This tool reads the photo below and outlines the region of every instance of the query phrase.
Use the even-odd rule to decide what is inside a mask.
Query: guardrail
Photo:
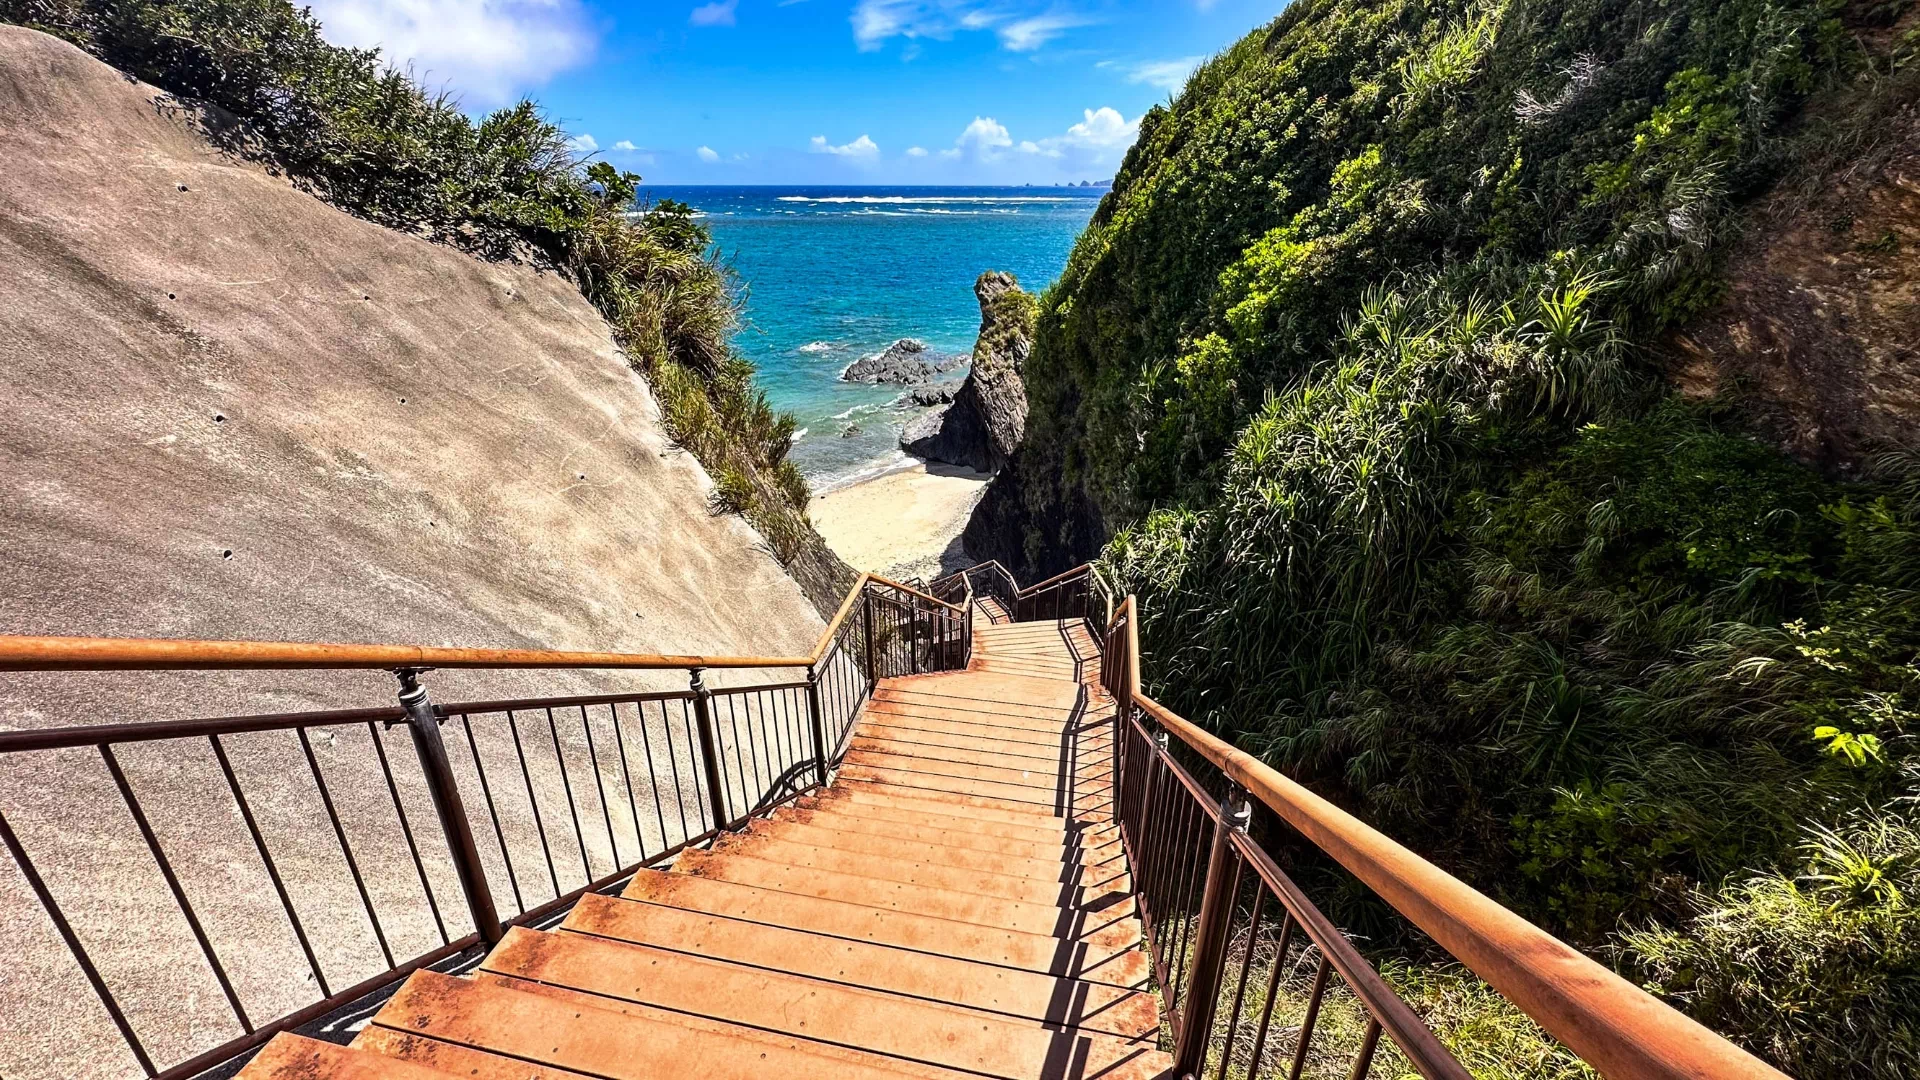
[[[1777,1080],[1784,1075],[1319,796],[1155,702],[1141,691],[1138,602],[1128,595],[1105,624],[1102,684],[1116,702],[1116,803],[1156,976],[1175,1034],[1176,1077],[1254,1078],[1283,1067],[1297,1080],[1310,1056],[1351,1049],[1354,1080],[1368,1076],[1385,1034],[1411,1068],[1424,1077],[1457,1080],[1469,1076],[1419,1017],[1287,876],[1249,830],[1254,802],[1268,811],[1282,828],[1326,854],[1472,972],[1610,1080]],[[1331,979],[1336,973],[1368,1019],[1351,1047],[1314,1046]],[[1283,982],[1307,997],[1290,1045],[1276,1044],[1273,1027]]]
[[[867,574],[858,581],[808,657],[678,656],[299,643],[0,637],[0,671],[390,669],[398,680],[397,704],[379,708],[0,732],[0,764],[48,770],[80,751],[97,758],[151,866],[219,992],[237,1035],[169,1061],[158,1060],[149,1043],[179,1044],[179,1031],[142,1031],[59,901],[57,868],[103,857],[99,850],[34,852],[1,813],[0,840],[143,1074],[165,1080],[195,1076],[431,965],[498,941],[507,927],[545,921],[589,891],[605,890],[827,782],[876,679],[965,667],[970,657],[970,611],[905,585]],[[313,1001],[264,1021],[246,991],[260,973],[232,971],[233,930],[208,919],[207,909],[227,910],[175,862],[203,855],[166,840],[182,823],[156,816],[128,756],[178,771],[204,766],[242,825],[218,861],[233,867],[249,859],[265,876],[315,992]],[[436,704],[422,677],[435,668],[682,670],[685,691]],[[314,811],[294,837],[260,811],[295,785],[315,796]],[[794,669],[798,677],[739,687],[709,688],[702,673],[713,669]],[[380,970],[343,978],[330,944],[351,937],[372,946]],[[408,915],[438,943],[405,956],[395,929]],[[392,860],[367,842],[374,809],[384,816]],[[390,743],[391,728],[405,726],[412,753]],[[400,881],[372,876],[375,864],[396,868]],[[344,908],[319,899],[329,893],[349,895]],[[351,804],[339,797],[343,783],[360,794]]]

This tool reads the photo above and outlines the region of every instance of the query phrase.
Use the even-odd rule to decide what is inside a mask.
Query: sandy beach
[[[943,465],[917,464],[816,496],[808,509],[814,525],[836,553],[856,570],[873,572],[898,580],[918,576],[930,581],[965,564],[958,538],[990,475]]]

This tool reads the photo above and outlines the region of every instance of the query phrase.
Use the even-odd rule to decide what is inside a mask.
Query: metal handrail
[[[1135,709],[1205,760],[1352,874],[1489,985],[1610,1080],[1732,1080],[1782,1079],[1785,1075],[1256,758],[1219,739],[1141,692],[1137,599],[1129,594],[1108,624],[1109,636],[1123,630],[1124,663],[1115,667],[1109,687],[1131,715]]]
[[[55,672],[142,670],[391,670],[399,680],[398,703],[385,707],[0,732],[0,759],[33,752],[91,750],[102,760],[243,1034],[173,1065],[155,1061],[13,826],[0,814],[0,839],[145,1075],[160,1080],[183,1080],[247,1053],[278,1032],[301,1026],[425,967],[501,939],[507,926],[536,924],[589,891],[601,891],[825,784],[842,754],[859,710],[880,678],[967,666],[971,611],[870,573],[859,577],[808,657],[667,656],[638,654],[299,643],[0,636],[0,670]],[[163,835],[151,828],[138,791],[121,770],[116,745],[191,740],[210,748],[319,990],[319,1000],[262,1024],[250,1016],[169,860]],[[258,828],[243,779],[231,766],[223,738],[270,732],[293,732],[366,916],[389,970],[343,989],[331,986],[289,890],[313,885],[282,877],[269,838]],[[408,960],[393,954],[309,735],[364,729],[442,944]],[[689,677],[688,689],[437,704],[420,679],[434,668],[682,670]],[[442,916],[418,843],[432,828],[412,821],[399,793],[381,732],[405,724],[473,932],[462,935]],[[553,897],[539,904],[523,893],[498,803],[523,788]],[[546,827],[521,735],[551,745],[568,816]],[[558,729],[560,715],[591,761],[582,795],[593,792],[601,821],[581,817]],[[707,669],[805,668],[804,681],[788,677],[744,687],[708,688],[701,673]],[[548,835],[563,836],[570,821],[585,884],[563,890]],[[477,830],[497,854],[519,914],[502,918],[476,841]],[[511,733],[508,775],[490,777],[475,733],[483,717],[500,739]],[[657,843],[649,850],[631,767],[638,760],[651,789]],[[624,854],[609,799],[623,788],[632,818]],[[603,829],[611,860],[591,865],[586,835]],[[448,742],[462,750],[471,781],[459,781],[448,758]],[[656,765],[648,730],[665,739],[668,773]],[[659,798],[670,777],[674,801]]]

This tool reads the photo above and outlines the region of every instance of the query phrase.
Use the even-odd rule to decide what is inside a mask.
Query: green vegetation
[[[1056,550],[1083,505],[1104,523],[1104,565],[1143,602],[1147,672],[1159,699],[1260,753],[1800,1077],[1908,1076],[1920,1071],[1920,923],[1915,923],[1920,697],[1920,474],[1912,457],[1888,453],[1864,481],[1836,483],[1753,439],[1732,406],[1668,397],[1649,347],[1724,295],[1723,256],[1756,195],[1804,189],[1861,145],[1888,103],[1916,100],[1915,34],[1871,57],[1853,31],[1912,21],[1903,4],[1855,9],[1820,0],[1298,0],[1284,14],[1200,69],[1174,103],[1154,110],[1059,284],[1043,298],[1035,352],[1025,371],[1032,411],[1018,472],[1029,532],[1006,540],[1046,574],[1093,552]],[[1422,985],[1465,1056],[1487,1056],[1466,981],[1433,977]],[[1385,922],[1330,887],[1349,925]],[[1812,102],[1824,119],[1802,132],[1792,121]]]
[[[632,212],[640,176],[580,160],[565,134],[527,100],[473,122],[449,98],[428,93],[401,71],[384,70],[376,52],[329,46],[308,12],[282,0],[0,0],[0,19],[61,36],[116,67],[186,100],[214,105],[240,122],[208,124],[229,149],[268,163],[334,206],[380,224],[461,247],[483,258],[521,258],[568,274],[607,317],[633,365],[647,377],[662,406],[669,434],[724,483],[715,507],[740,512],[756,525],[817,603],[832,608],[851,579],[806,522],[807,485],[786,457],[795,422],[773,411],[754,383],[754,369],[728,344],[737,319],[734,283],[712,249],[711,236],[686,207],[667,200]]]

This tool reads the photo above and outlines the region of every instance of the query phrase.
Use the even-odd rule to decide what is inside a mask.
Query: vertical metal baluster
[[[519,913],[524,914],[527,909],[522,896],[495,804],[468,716],[461,713],[461,722],[483,793],[483,798],[487,806],[490,820],[496,832],[496,837]]]
[[[4,815],[0,813],[0,844],[4,845],[27,881],[30,888],[52,921],[79,967],[146,1076],[157,1076],[157,1071],[144,1046],[32,862]]]
[[[691,672],[691,689],[693,693],[694,712],[698,722],[698,731],[703,767],[706,775],[714,832],[726,832],[730,821],[724,778],[720,765],[717,733],[714,727],[710,693],[701,678],[701,669],[695,667]]]
[[[873,598],[871,593],[863,590],[862,620],[865,656],[867,668],[867,678],[870,687],[879,680],[880,674],[876,665],[873,620]]]
[[[228,786],[284,910],[298,942],[309,964],[323,998],[332,996],[323,972],[250,808],[246,800],[219,736],[211,735],[209,739]]]
[[[825,787],[828,782],[827,756],[829,752],[826,745],[823,710],[817,673],[810,665],[807,675],[807,695],[809,719],[814,748],[815,779],[818,786]]]
[[[744,696],[736,694],[728,696],[728,703],[730,724],[735,733],[737,751],[743,751],[745,760],[742,764],[742,781],[744,787],[746,766],[749,762],[752,767],[756,794],[747,800],[749,813],[758,807],[771,785],[771,778],[763,779],[761,771],[763,747],[758,746],[760,740],[755,737],[751,695]],[[738,721],[735,717],[735,700],[739,700],[739,709],[746,714],[746,725],[747,737],[744,743],[740,741]]]
[[[1365,1080],[1370,1070],[1382,1031],[1380,1023],[1377,1019],[1370,1017],[1360,1050],[1356,1059],[1354,1068],[1350,1075],[1350,1080]]]
[[[1254,963],[1255,951],[1259,938],[1266,897],[1264,882],[1256,874],[1254,895],[1246,944],[1228,1023],[1225,1030],[1225,1041],[1216,1080],[1225,1080],[1237,1036],[1249,975]]]
[[[623,865],[619,857],[617,843],[611,822],[610,809],[605,790],[603,777],[598,764],[596,747],[591,734],[589,717],[586,706],[582,705],[580,709],[583,732],[589,753],[590,764],[595,780],[595,790],[598,794],[603,814],[603,821],[610,846],[613,868],[617,872]]]
[[[558,768],[571,818],[576,834],[576,839],[583,865],[583,884],[591,883],[594,879],[574,796],[571,786],[567,764],[557,736],[557,726],[551,708],[545,708],[545,712]]]
[[[397,792],[397,787],[384,748],[382,737],[372,721],[368,721],[367,725],[393,806],[427,903],[444,944],[448,942],[448,936],[436,899],[428,881],[415,838]]]
[[[212,945],[161,847],[149,821],[133,793],[129,783],[109,745],[101,742],[97,748],[164,879],[242,1028],[250,1034],[255,1030]]]
[[[370,923],[379,948],[390,970],[397,965],[382,928],[351,847],[318,764],[306,728],[296,728],[295,731],[333,830]]]
[[[441,718],[428,693],[418,680],[422,669],[404,668],[393,671],[400,685],[397,701],[406,713],[410,736],[444,839],[476,932],[489,944],[497,943],[504,934],[464,807],[440,731]]]
[[[639,734],[647,766],[646,775],[656,810],[656,816],[660,831],[660,843],[663,850],[671,846],[668,837],[660,791],[660,779],[651,750],[650,739],[646,725],[645,702],[636,703],[636,710],[639,720]],[[667,737],[670,762],[672,755],[670,724],[667,714],[666,702],[662,700],[659,704],[663,730]],[[676,796],[678,793],[677,771],[675,777]],[[636,828],[638,831],[638,819],[636,815]]]
[[[508,710],[507,716],[519,766],[534,818],[538,837],[541,843],[544,859],[548,869],[554,897],[558,898],[562,893],[558,884],[556,867],[552,856],[550,844],[544,828],[544,818],[530,776],[530,772],[517,726],[517,717],[514,711]]]
[[[683,830],[682,845],[692,837],[685,814],[684,795],[678,768],[677,751],[672,741],[671,724],[666,717],[666,709],[664,701],[662,707],[670,768],[674,783],[676,805]],[[692,734],[693,721],[690,715],[690,703],[688,699],[681,699],[683,726]],[[700,789],[696,786],[696,817],[705,812],[701,802]],[[693,739],[689,738],[690,753]]]
[[[617,703],[609,703],[608,708],[614,732],[623,781],[629,802],[631,818],[639,851],[636,865],[645,864],[646,858],[644,836],[631,777],[628,756],[624,746],[624,740]],[[641,731],[644,741],[644,703],[636,701],[634,707],[642,722]]]
[[[1282,973],[1287,963],[1294,923],[1290,912],[1282,908],[1282,930],[1275,959],[1270,970],[1261,1017],[1253,1047],[1247,1077],[1252,1080],[1257,1077],[1274,1010],[1277,1004],[1277,992]]]
[[[743,756],[743,749],[749,755],[752,748],[742,743],[733,704],[733,696],[729,694],[726,698],[729,725],[727,730],[731,732],[733,752],[732,770],[725,769],[727,763],[723,757],[723,774],[730,782],[736,772],[740,783],[739,800],[741,804],[741,816],[749,815],[757,802],[748,789],[749,781],[747,762]],[[755,765],[754,778],[757,784],[758,770]],[[726,746],[724,739],[720,745]],[[718,718],[716,708],[716,723]]]
[[[1299,1080],[1302,1073],[1316,1025],[1331,967],[1330,961],[1323,950],[1311,993],[1306,1015],[1303,1020],[1297,1040],[1295,1056],[1290,1073],[1290,1080]]]
[[[1176,1049],[1175,1073],[1179,1075],[1197,1075],[1204,1066],[1207,1047],[1210,1040],[1221,981],[1228,952],[1228,940],[1243,862],[1233,844],[1235,834],[1244,833],[1251,818],[1251,806],[1237,785],[1231,785],[1215,819],[1192,956],[1192,977]]]

